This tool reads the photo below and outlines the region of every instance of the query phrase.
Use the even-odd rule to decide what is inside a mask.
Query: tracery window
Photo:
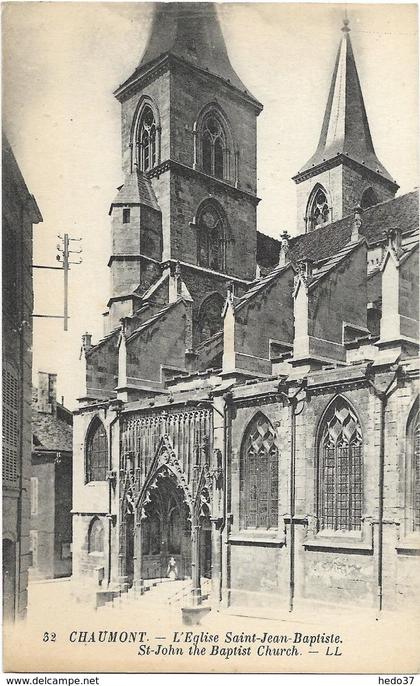
[[[102,553],[104,550],[104,528],[102,522],[96,517],[94,517],[91,522],[89,529],[88,540],[88,553]]]
[[[86,482],[97,481],[102,481],[106,479],[107,466],[108,462],[108,451],[106,431],[104,426],[99,419],[94,419],[88,433],[86,445]]]
[[[218,116],[214,111],[210,111],[205,117],[202,123],[201,138],[202,168],[205,173],[216,177],[222,179],[227,176],[228,154],[225,130]]]
[[[408,423],[407,438],[407,503],[408,507],[407,516],[407,533],[413,532],[420,532],[420,419],[419,402],[417,400],[411,412]]]
[[[197,229],[198,265],[222,272],[225,268],[226,236],[226,220],[220,208],[214,203],[209,203],[205,204],[200,210],[197,216]]]
[[[198,318],[198,326],[200,341],[203,341],[208,339],[223,328],[222,316],[221,316],[224,303],[223,297],[217,293],[213,293],[204,300],[200,307]]]
[[[413,529],[416,531],[420,531],[420,424],[419,415],[417,415],[415,427],[413,433],[413,475],[414,479],[413,500],[413,508],[414,512],[413,523]]]
[[[343,398],[339,397],[330,407],[323,421],[320,434],[318,465],[318,528],[340,531],[360,530],[361,526],[362,506],[362,450],[363,440],[360,424],[354,412],[349,405]]]
[[[259,412],[253,419],[247,428],[242,445],[240,469],[240,523],[242,529],[269,529],[278,527],[278,451],[275,432],[268,418]]]
[[[157,139],[155,118],[151,107],[145,106],[140,120],[139,133],[139,158],[140,168],[142,171],[146,171],[154,167],[157,162]]]
[[[308,205],[307,220],[307,224],[309,231],[313,230],[328,223],[330,220],[330,210],[325,190],[321,187],[317,187],[310,199]]]

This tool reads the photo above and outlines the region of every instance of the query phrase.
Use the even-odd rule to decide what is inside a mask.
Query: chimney
[[[290,261],[288,256],[289,250],[289,240],[290,238],[287,231],[284,231],[281,236],[281,244],[279,256],[279,267],[283,267]]]
[[[176,261],[175,267],[171,267],[169,279],[169,303],[175,302],[181,294],[182,289],[182,285],[181,268],[179,261]]]
[[[362,225],[362,220],[361,218],[363,210],[360,206],[356,206],[353,211],[354,211],[354,217],[350,242],[358,242],[360,238],[359,230]]]
[[[298,263],[298,266],[299,272],[304,278],[306,280],[312,277],[313,267],[313,260],[309,258],[303,258],[305,259],[301,259]]]
[[[56,392],[57,374],[54,373],[38,372],[38,386],[37,409],[39,412],[51,414],[55,414],[57,405]]]
[[[391,228],[384,232],[386,236],[388,242],[388,246],[392,248],[395,252],[398,257],[401,253],[402,239],[402,232],[400,228]]]
[[[227,299],[231,302],[233,303],[235,294],[235,286],[233,282],[234,281],[228,281],[226,284]]]
[[[91,349],[92,345],[91,341],[92,339],[92,334],[91,334],[87,332],[86,333],[82,335],[82,348],[83,352],[86,352]]]

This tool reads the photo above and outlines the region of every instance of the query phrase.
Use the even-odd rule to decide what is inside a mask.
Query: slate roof
[[[418,190],[406,194],[373,206],[363,212],[360,234],[366,237],[369,247],[384,240],[384,231],[391,228],[400,228],[404,235],[418,230],[419,224],[419,207]],[[317,261],[328,258],[332,254],[336,254],[350,239],[354,217],[351,215],[333,223],[319,228],[311,232],[294,237],[290,241],[291,258],[297,261],[305,257]]]
[[[142,171],[135,171],[127,175],[124,184],[118,189],[118,193],[113,202],[113,205],[143,204],[156,210],[161,211],[150,180]]]
[[[338,51],[327,101],[319,142],[315,153],[301,169],[295,180],[303,173],[311,170],[326,161],[335,159],[338,155],[342,155],[355,161],[390,181],[396,185],[393,179],[378,159],[374,149],[362,92],[355,61],[349,33],[348,19],[344,19],[343,34]]]
[[[39,412],[35,407],[32,411],[32,430],[34,449],[36,453],[43,450],[72,452],[72,426],[53,414]]]
[[[180,2],[162,3],[158,2],[155,6],[152,26],[146,48],[139,65],[132,76],[123,83],[116,91],[117,96],[132,82],[166,55],[172,55],[195,67],[219,77],[246,95],[262,110],[262,105],[249,93],[230,63],[225,43],[217,15],[214,3],[200,2]]]

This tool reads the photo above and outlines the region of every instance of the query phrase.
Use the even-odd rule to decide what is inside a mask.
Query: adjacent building
[[[57,374],[38,371],[38,384],[33,395],[32,424],[33,443],[32,456],[30,542],[32,554],[31,579],[48,579],[71,576],[72,568],[72,555],[71,551],[72,535],[72,413],[57,401],[56,387],[57,383]]]
[[[200,602],[202,578],[211,577],[213,606],[271,605],[286,609],[324,602],[382,609],[409,604],[419,595],[420,481],[418,371],[418,192],[397,196],[398,185],[376,156],[352,48],[348,19],[344,22],[319,141],[314,154],[296,175],[298,236],[276,240],[257,232],[256,126],[263,105],[252,95],[231,66],[214,5],[206,3],[162,3],[157,6],[148,44],[138,68],[115,92],[122,109],[122,164],[124,180],[111,204],[112,250],[109,262],[112,280],[103,339],[93,343],[89,334],[83,336],[85,383],[74,418],[73,525],[73,574],[77,587],[141,593],[146,579],[166,576],[169,558],[175,558],[179,576],[191,578],[192,599]]]
[[[2,323],[3,443],[2,467],[3,483],[3,617],[6,622],[25,618],[27,603],[27,579],[30,560],[29,540],[31,455],[32,440],[31,425],[32,367],[32,323],[33,301],[32,256],[33,225],[42,222],[42,217],[33,196],[29,192],[8,141],[3,135],[2,148],[2,189],[3,197],[2,269],[3,319]]]

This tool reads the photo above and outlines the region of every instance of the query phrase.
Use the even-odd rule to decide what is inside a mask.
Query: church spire
[[[258,102],[249,92],[231,65],[214,3],[202,2],[157,2],[155,5],[151,29],[146,47],[141,60],[134,74],[117,90],[116,95],[140,77],[144,72],[158,64],[169,56],[179,60],[206,73],[217,77],[241,92],[245,98],[250,99],[259,106]]]
[[[297,225],[299,230],[311,231],[324,225],[338,220],[352,213],[355,206],[360,205],[363,209],[393,197],[398,189],[398,185],[378,159],[373,144],[351,42],[349,20],[345,14],[342,29],[342,34],[334,69],[320,136],[317,148],[314,154],[293,179],[297,185]]]
[[[351,42],[349,20],[346,12],[341,30],[342,34],[334,69],[319,141],[315,154],[309,160],[299,172],[298,176],[313,169],[324,162],[332,160],[338,156],[344,156],[374,172],[395,184],[391,176],[379,160],[375,153]]]

